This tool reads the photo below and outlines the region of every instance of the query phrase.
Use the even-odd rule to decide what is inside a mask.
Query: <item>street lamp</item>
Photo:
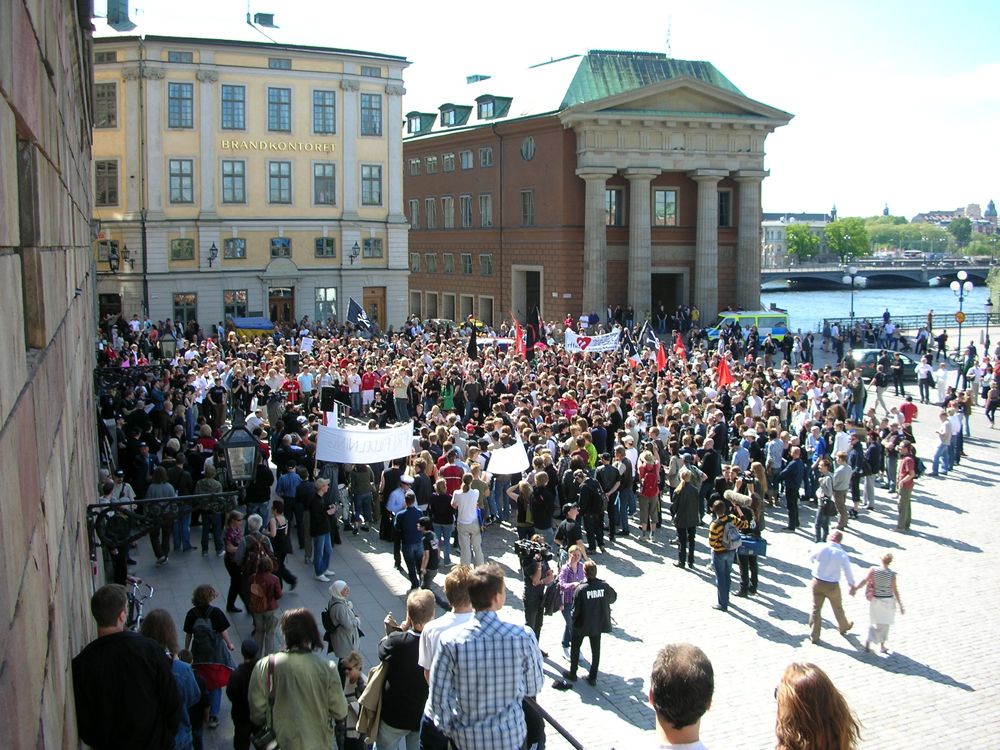
[[[990,319],[993,312],[993,304],[991,296],[988,297],[984,307],[986,315],[986,326],[985,349],[986,356],[988,356],[990,351],[990,332],[989,334]]]
[[[122,255],[122,259],[129,264],[130,271],[134,271],[134,264],[135,260],[132,256],[132,252],[128,249],[127,244],[123,246]]]
[[[177,342],[174,334],[168,331],[165,335],[160,336],[159,341],[161,360],[171,360],[176,356],[177,348]]]
[[[121,260],[116,243],[112,243],[109,250],[108,259],[109,268],[112,274],[116,274],[120,267],[120,260]]]
[[[850,318],[852,322],[855,316],[854,299],[854,291],[859,270],[856,266],[850,265],[845,270],[845,274],[842,278],[842,283],[850,285],[851,293]]]
[[[353,265],[359,256],[360,252],[360,248],[359,244],[356,240],[353,245],[352,250],[349,256],[350,261],[352,265]]]
[[[256,477],[256,467],[260,459],[261,449],[259,441],[246,428],[243,423],[243,418],[234,418],[234,424],[218,443],[223,450],[226,462],[224,469],[227,482],[230,486],[235,485],[240,489],[240,502],[242,503],[246,485]]]
[[[210,269],[212,267],[214,262],[218,257],[218,249],[217,244],[213,242],[210,248],[208,257]]]
[[[968,273],[964,270],[960,270],[957,274],[957,280],[952,281],[949,286],[952,291],[959,298],[959,312],[955,315],[959,328],[958,343],[957,348],[959,359],[962,355],[962,328],[965,317],[963,310],[964,299],[972,292],[974,286],[972,282],[968,280]]]

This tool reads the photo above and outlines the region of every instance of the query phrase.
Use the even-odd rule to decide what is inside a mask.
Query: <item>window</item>
[[[291,132],[291,88],[284,88],[268,87],[268,130],[276,132]]]
[[[290,70],[292,66],[290,58],[280,58],[272,57],[268,59],[268,67],[271,69]]]
[[[455,265],[454,262],[454,253],[444,253],[442,257],[443,261],[443,273],[448,274],[453,274]]]
[[[361,76],[378,78],[382,76],[381,68],[376,66],[368,66],[362,65],[360,74]]]
[[[624,226],[624,191],[620,188],[609,188],[605,190],[605,222],[607,226]]]
[[[409,174],[412,176],[419,176],[420,172],[421,160],[418,158],[410,158],[409,161]]]
[[[493,148],[490,146],[479,148],[480,168],[492,167],[493,163]]]
[[[119,201],[118,180],[118,160],[99,160],[94,162],[95,184],[95,205],[99,207],[104,206],[117,206]]]
[[[193,159],[170,159],[168,163],[169,173],[169,203],[194,203],[193,188]]]
[[[170,259],[175,261],[194,260],[194,240],[189,238],[179,238],[171,240],[170,247],[171,252]]]
[[[410,252],[410,273],[420,273],[420,254],[416,252]]]
[[[242,204],[246,202],[245,178],[245,162],[240,160],[222,160],[222,203],[227,204]]]
[[[94,117],[94,128],[117,128],[117,85],[113,82],[95,84]]]
[[[270,239],[270,254],[272,258],[291,258],[291,242],[290,238],[278,237]]]
[[[479,199],[480,226],[485,228],[493,226],[492,207],[492,194],[480,194]]]
[[[493,270],[493,259],[491,253],[481,253],[479,257],[480,261],[480,274],[485,277],[492,276]]]
[[[408,116],[407,121],[407,132],[410,134],[414,134],[419,133],[422,129],[422,117],[418,114]]]
[[[446,127],[453,126],[457,123],[457,115],[455,109],[448,109],[441,112],[441,124]]]
[[[168,83],[168,128],[193,128],[193,83]]]
[[[360,134],[366,136],[382,136],[382,98],[380,94],[367,94],[361,93],[361,127]]]
[[[168,62],[173,63],[184,63],[188,64],[193,63],[193,52],[187,51],[168,51]]]
[[[451,172],[455,171],[455,160],[454,153],[447,153],[442,155],[442,172]]]
[[[454,200],[452,196],[447,196],[441,198],[442,208],[442,214],[443,220],[442,225],[444,229],[450,229],[454,228]]]
[[[228,130],[240,130],[245,129],[245,87],[240,85],[222,85],[221,90],[221,128]]]
[[[318,90],[313,92],[313,132],[317,134],[334,134],[336,130],[336,118],[335,91]]]
[[[320,322],[324,322],[330,319],[336,319],[337,315],[337,287],[317,287],[315,290],[315,321]]]
[[[246,259],[246,240],[243,238],[226,238],[223,242],[223,255],[224,259]]]
[[[473,155],[471,150],[464,150],[459,153],[460,165],[462,170],[468,170],[473,168]]]
[[[336,258],[335,242],[335,238],[325,237],[320,237],[315,239],[315,257],[320,258]]]
[[[409,207],[409,221],[411,228],[415,229],[419,228],[419,213],[420,199],[409,199],[408,203]]]
[[[425,170],[428,175],[437,173],[438,157],[436,156],[427,156],[425,159]]]
[[[460,197],[460,208],[461,224],[462,228],[468,228],[472,227],[472,220],[473,214],[472,199],[472,195],[464,195]]]
[[[427,198],[425,201],[426,223],[426,229],[436,229],[436,198]]]
[[[532,136],[528,136],[523,139],[520,150],[520,153],[524,161],[531,161],[535,154],[535,143]]]
[[[362,165],[361,169],[362,179],[362,205],[378,206],[382,204],[382,169],[381,165]]]
[[[487,325],[492,326],[494,322],[494,315],[493,311],[494,305],[494,301],[492,297],[480,296],[479,301],[480,308],[479,315],[479,319]]]
[[[268,202],[275,204],[291,204],[292,198],[291,161],[270,161],[268,165]]]
[[[482,120],[494,118],[495,106],[493,99],[478,102],[478,118]]]
[[[105,64],[117,62],[117,51],[98,51],[94,53],[94,64]]]
[[[732,218],[731,214],[732,202],[732,192],[728,190],[721,190],[718,194],[718,223],[720,227],[728,227],[732,226]]]
[[[432,274],[437,272],[437,257],[436,253],[425,253],[425,265],[427,273]]]
[[[654,189],[653,226],[677,226],[677,191],[674,189]]]
[[[461,253],[462,275],[471,275],[473,266],[471,253]]]
[[[520,195],[521,226],[533,226],[535,222],[534,190],[521,190]]]
[[[173,294],[173,321],[185,327],[187,323],[196,321],[197,317],[197,294],[190,292],[183,292]]]
[[[335,205],[335,165],[332,163],[314,163],[313,168],[313,202],[317,205]]]
[[[367,238],[363,240],[362,258],[383,258],[383,242],[381,238]]]
[[[119,244],[117,241],[109,240],[97,241],[98,261],[103,262],[108,262],[112,249],[114,249],[116,253],[119,252]]]
[[[224,314],[224,318],[247,317],[248,301],[248,292],[244,289],[239,290],[224,290],[223,294]]]

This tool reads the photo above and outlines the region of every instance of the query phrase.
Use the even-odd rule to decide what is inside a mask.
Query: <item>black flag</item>
[[[371,323],[364,309],[352,298],[350,298],[347,320],[358,328],[368,332],[371,328]]]
[[[477,330],[475,323],[471,323],[471,331],[467,351],[469,358],[474,359],[478,359]]]
[[[530,308],[525,324],[526,332],[525,355],[527,360],[530,361],[534,359],[534,347],[540,340],[540,326],[539,311],[537,306]]]

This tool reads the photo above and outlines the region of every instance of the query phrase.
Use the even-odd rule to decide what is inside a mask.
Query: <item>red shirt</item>
[[[911,424],[915,418],[918,412],[918,407],[912,402],[906,401],[899,408],[900,413],[903,415],[905,424]]]
[[[361,376],[361,391],[372,391],[375,389],[376,379],[375,375],[370,372],[364,372]]]
[[[915,467],[915,462],[913,457],[908,455],[900,459],[897,474],[897,483],[900,488],[912,489],[914,485]],[[908,476],[908,479],[903,479],[904,476]]]
[[[461,489],[463,472],[461,468],[456,464],[447,464],[439,471],[439,476],[445,479],[447,484],[447,494],[452,495]]]

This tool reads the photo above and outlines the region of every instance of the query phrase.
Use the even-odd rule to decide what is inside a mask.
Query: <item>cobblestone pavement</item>
[[[995,677],[1000,650],[994,613],[1000,609],[1000,590],[992,577],[1000,564],[1000,552],[989,543],[996,526],[998,439],[979,410],[972,417],[973,439],[966,442],[967,456],[946,479],[920,478],[914,496],[912,533],[895,531],[895,505],[886,491],[879,489],[876,510],[851,523],[844,541],[859,579],[886,548],[893,552],[906,614],[898,617],[890,635],[890,655],[863,653],[868,611],[863,592],[845,599],[846,613],[856,623],[847,638],[838,634],[828,607],[820,645],[808,642],[809,576],[812,506],[803,509],[803,530],[793,534],[776,532],[784,523],[784,510],[768,509],[769,556],[761,563],[759,595],[750,599],[733,599],[728,614],[711,609],[716,597],[703,530],[699,535],[694,572],[672,567],[674,548],[666,543],[666,528],[653,543],[627,539],[595,557],[602,575],[618,590],[614,633],[603,638],[601,673],[595,689],[581,680],[571,692],[559,693],[548,679],[538,701],[589,748],[639,748],[654,719],[646,698],[651,663],[657,650],[667,642],[685,641],[697,644],[710,656],[717,674],[714,705],[703,721],[702,738],[710,748],[773,748],[774,689],[785,666],[792,661],[813,661],[827,671],[862,720],[864,748],[902,748],[930,740],[953,747],[1000,748],[1000,688]],[[381,619],[389,609],[401,620],[408,580],[394,569],[388,548],[372,533],[345,537],[345,544],[335,548],[332,566],[349,584],[367,636],[361,642],[367,669],[374,661]],[[174,556],[163,569],[152,568],[148,542],[141,542],[137,571],[158,589],[150,605],[167,607],[181,623],[194,585],[208,580],[224,593],[229,582],[219,558],[195,552]],[[506,618],[520,621],[522,585],[517,577],[512,530],[490,526],[485,537],[486,554],[503,564],[510,577]],[[282,600],[283,607],[305,606],[317,613],[326,603],[326,585],[314,581],[300,554],[290,567],[301,576],[299,586]],[[545,672],[553,680],[566,665],[560,652],[561,617],[546,618],[540,646],[549,653]],[[930,469],[937,409],[922,406],[916,430],[918,450]],[[220,728],[206,734],[206,748],[231,748],[227,703]],[[245,615],[233,615],[234,641],[249,634],[250,621]],[[550,730],[549,747],[569,747]]]

